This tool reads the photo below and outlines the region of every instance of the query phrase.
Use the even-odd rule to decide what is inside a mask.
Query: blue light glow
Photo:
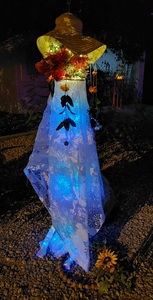
[[[73,263],[73,259],[71,257],[67,259],[64,263],[65,264],[63,264],[66,270],[70,270],[71,264]]]
[[[56,178],[57,186],[61,188],[60,189],[65,196],[69,196],[71,192],[71,183],[68,177],[67,177],[63,175],[57,175]]]
[[[44,241],[42,243],[43,246],[48,246],[48,242]]]

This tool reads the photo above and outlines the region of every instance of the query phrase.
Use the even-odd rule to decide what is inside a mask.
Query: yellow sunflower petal
[[[111,267],[109,270],[110,273],[113,273],[115,271],[115,267]]]
[[[102,267],[104,269],[109,268],[109,269],[113,267],[116,263],[117,265],[117,259],[118,259],[116,254],[113,254],[116,252],[112,251],[109,251],[111,250],[107,249],[104,251],[99,253],[98,258],[96,263],[96,267],[98,268]]]

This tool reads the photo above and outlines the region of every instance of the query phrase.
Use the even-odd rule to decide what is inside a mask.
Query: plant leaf
[[[71,125],[71,126],[76,127],[76,123],[70,118],[68,118],[69,122]]]
[[[59,124],[56,129],[57,130],[61,129],[64,125],[64,128],[68,131],[70,127],[70,125],[74,127],[76,127],[76,124],[72,119],[68,118],[66,119]]]
[[[63,108],[66,104],[67,100],[67,96],[65,95],[64,94],[61,98],[61,104]]]
[[[61,104],[63,108],[65,106],[67,102],[72,106],[74,106],[73,103],[73,102],[70,96],[67,95],[63,95],[61,98]]]
[[[65,110],[65,107],[64,110],[58,114],[63,114]]]
[[[66,106],[71,113],[71,114],[75,115],[76,114],[72,112],[68,104]]]
[[[67,101],[71,106],[75,106],[73,104],[73,102],[70,96],[67,95],[66,98],[67,96]]]
[[[67,131],[68,131],[70,127],[70,123],[69,119],[70,118],[64,120],[64,126]]]
[[[56,130],[60,130],[64,125],[64,121],[63,121],[57,126]]]
[[[103,293],[101,294],[106,293],[107,293],[109,288],[110,288],[110,283],[106,281],[100,281],[98,291],[99,289],[99,293]]]

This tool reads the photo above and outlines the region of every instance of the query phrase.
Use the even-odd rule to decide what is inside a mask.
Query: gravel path
[[[2,137],[0,141],[1,154],[0,159],[1,182],[0,187],[0,208],[1,212],[0,227],[0,299],[5,300],[72,300],[87,299],[94,300],[98,299],[111,300],[153,300],[153,266],[152,262],[153,248],[153,180],[153,143],[152,120],[139,114],[130,115],[110,112],[104,118],[104,128],[96,135],[100,164],[103,173],[108,180],[115,193],[116,204],[110,216],[104,225],[98,236],[98,241],[106,240],[108,245],[112,245],[121,255],[130,274],[132,284],[132,292],[129,294],[115,288],[105,295],[99,294],[97,290],[90,290],[73,286],[61,276],[59,269],[59,261],[53,257],[49,255],[42,259],[34,257],[39,247],[39,241],[43,239],[51,223],[50,217],[24,176],[23,170],[28,160],[29,155],[32,150],[36,131],[12,136]],[[77,266],[74,269],[74,276],[79,275],[81,281],[86,282],[92,275],[92,270],[87,274]]]

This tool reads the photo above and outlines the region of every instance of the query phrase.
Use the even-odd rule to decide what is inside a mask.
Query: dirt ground
[[[153,299],[151,278],[152,274],[152,257],[151,253],[153,239],[152,230],[153,223],[152,219],[153,205],[153,107],[139,105],[126,107],[120,110],[104,107],[101,116],[103,127],[95,133],[100,164],[103,175],[107,178],[114,192],[115,198],[115,205],[102,231],[102,237],[107,238],[108,244],[120,245],[120,249],[126,251],[125,255],[132,266],[137,277],[135,286],[131,295],[115,294],[113,297],[113,293],[103,298],[94,298],[90,297],[85,293],[83,298],[79,298],[76,293],[75,299],[101,299],[148,300]],[[0,127],[1,132],[0,143],[0,170],[1,174],[0,181],[0,210],[2,223],[6,224],[20,212],[26,205],[30,205],[34,200],[37,204],[38,200],[32,188],[28,183],[23,172],[33,147],[36,132],[39,121],[26,131],[23,125],[23,132],[17,132],[5,135],[3,132],[4,122],[4,117]],[[61,298],[67,290],[63,290],[62,296],[42,299],[72,299],[74,298]],[[2,299],[20,299],[18,298],[6,298],[4,293]],[[9,127],[11,130],[11,121]],[[24,298],[32,300],[32,298]]]

